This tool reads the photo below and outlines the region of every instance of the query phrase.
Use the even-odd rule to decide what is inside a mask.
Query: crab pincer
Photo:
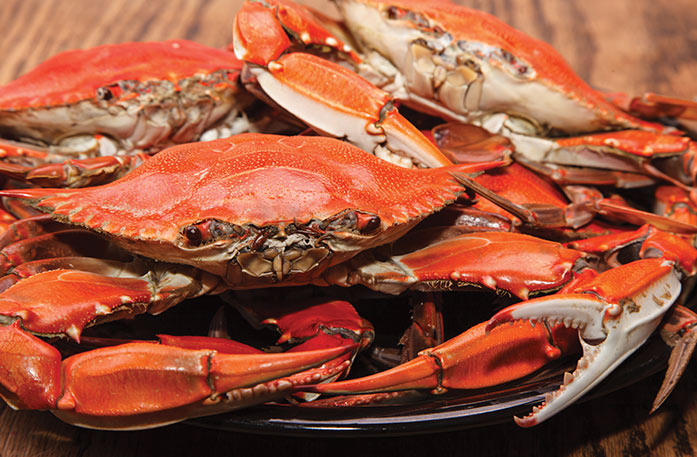
[[[534,299],[514,305],[501,311],[491,318],[487,327],[490,332],[507,322],[523,320],[542,321],[552,324],[559,323],[578,329],[583,355],[579,360],[573,373],[566,373],[562,387],[548,395],[541,406],[534,408],[532,413],[515,421],[522,426],[533,426],[553,416],[576,401],[598,384],[644,343],[659,325],[664,315],[678,298],[681,291],[680,279],[673,262],[662,259],[642,259],[607,271],[588,280],[576,283],[574,287],[558,294]]]

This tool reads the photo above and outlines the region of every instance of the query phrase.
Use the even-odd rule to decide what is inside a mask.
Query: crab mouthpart
[[[515,417],[517,425],[529,427],[545,421],[576,401],[598,384],[645,342],[661,322],[662,317],[679,296],[682,285],[670,262],[664,262],[657,266],[662,270],[635,293],[620,300],[609,300],[592,292],[561,294],[539,298],[518,304],[502,310],[489,321],[488,330],[504,323],[519,320],[541,321],[551,325],[562,325],[578,328],[583,354],[572,373],[565,373],[562,385],[555,391],[547,394],[541,405],[534,407],[532,413],[522,418]],[[643,261],[639,261],[619,268],[626,268]]]

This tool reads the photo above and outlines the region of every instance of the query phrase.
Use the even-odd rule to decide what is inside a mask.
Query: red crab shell
[[[146,81],[151,80],[164,80],[176,83],[180,80],[195,74],[206,75],[218,70],[236,68],[241,68],[241,64],[232,53],[184,40],[172,40],[163,42],[129,43],[104,45],[84,50],[71,50],[56,55],[45,61],[28,73],[0,88],[0,109],[9,111],[30,108],[73,104],[82,100],[95,98],[98,88],[126,80]]]
[[[338,256],[333,263],[344,260],[358,252],[396,239],[423,218],[453,201],[463,190],[450,173],[474,171],[472,165],[462,165],[433,169],[406,169],[387,163],[349,144],[337,140],[317,137],[287,137],[271,135],[245,134],[225,139],[177,146],[161,152],[124,178],[105,186],[71,190],[48,189],[9,190],[0,192],[2,196],[27,198],[40,210],[51,213],[59,220],[97,230],[109,235],[132,251],[155,259],[201,266],[194,246],[189,245],[183,231],[191,226],[209,221],[219,221],[239,227],[272,228],[281,232],[288,226],[330,219],[347,211],[359,212],[380,222],[367,235],[348,230],[330,229],[320,237],[339,241],[330,249]],[[221,263],[218,251],[215,261]]]

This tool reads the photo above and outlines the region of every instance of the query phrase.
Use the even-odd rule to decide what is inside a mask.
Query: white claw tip
[[[80,338],[80,331],[77,326],[73,325],[72,325],[67,329],[66,333],[70,338],[78,342],[79,342]]]
[[[283,68],[282,64],[281,64],[277,62],[273,61],[268,64],[268,69],[273,72],[275,72],[279,71]]]

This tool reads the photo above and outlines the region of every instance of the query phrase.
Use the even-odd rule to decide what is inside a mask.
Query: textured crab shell
[[[0,109],[9,111],[32,108],[73,104],[80,101],[95,98],[99,88],[123,81],[131,80],[136,81],[163,80],[175,83],[182,79],[195,75],[206,75],[221,69],[241,69],[241,64],[232,53],[184,40],[172,40],[161,42],[134,42],[98,46],[89,49],[67,51],[53,56],[22,76],[0,88]]]
[[[340,240],[338,250],[349,252],[339,261],[364,249],[392,241],[426,216],[454,200],[463,190],[450,173],[469,170],[466,165],[431,169],[406,169],[387,163],[351,145],[338,140],[316,137],[289,137],[255,134],[245,134],[225,139],[177,146],[163,151],[122,179],[104,186],[71,190],[46,189],[9,190],[0,192],[4,196],[26,198],[36,207],[65,222],[97,230],[108,235],[131,251],[160,260],[197,265],[195,249],[188,245],[182,232],[191,225],[210,220],[243,226],[283,228],[289,224],[301,224],[316,220],[324,220],[347,210],[353,210],[379,217],[380,225],[369,237],[350,237],[332,231],[332,238]]]

